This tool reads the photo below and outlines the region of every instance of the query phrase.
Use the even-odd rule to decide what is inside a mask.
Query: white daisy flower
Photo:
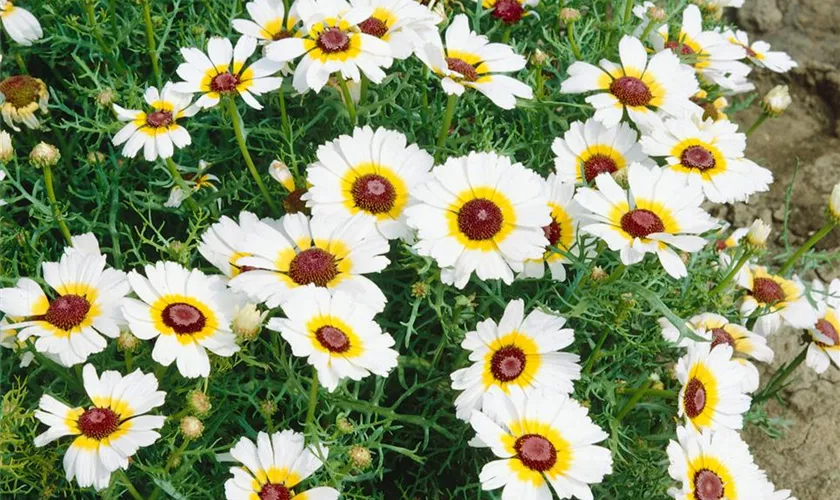
[[[177,73],[184,81],[175,84],[174,91],[190,94],[202,94],[195,103],[199,108],[206,109],[216,106],[222,97],[237,94],[252,108],[259,110],[263,107],[254,97],[280,88],[283,78],[271,76],[281,71],[283,65],[262,57],[253,64],[246,67],[247,60],[254,54],[257,47],[257,39],[250,36],[241,36],[233,48],[229,39],[214,36],[208,41],[206,54],[197,48],[182,48],[181,53],[185,60],[177,69]]]
[[[412,233],[406,222],[405,209],[411,201],[411,191],[431,178],[430,171],[434,163],[433,157],[415,144],[407,145],[407,139],[403,134],[382,128],[374,130],[367,126],[363,128],[355,128],[352,135],[344,135],[319,147],[317,161],[308,167],[307,181],[310,185],[306,198],[313,215],[336,219],[341,218],[347,219],[358,213],[366,213],[376,218],[377,228],[386,239],[409,238]]]
[[[713,228],[716,222],[700,207],[703,199],[699,186],[685,185],[683,180],[674,172],[656,167],[650,169],[638,164],[632,164],[628,169],[629,190],[622,189],[610,175],[601,175],[595,178],[597,190],[587,187],[579,188],[574,200],[593,213],[594,223],[582,226],[580,230],[605,240],[611,250],[619,251],[622,263],[629,265],[641,262],[646,253],[655,253],[668,274],[676,278],[687,277],[687,271],[684,263],[672,247],[685,252],[696,252],[704,247],[706,240],[698,235]]]
[[[524,17],[531,14],[531,8],[535,8],[539,4],[539,0],[473,0],[482,3],[482,7],[492,11],[491,16],[506,24],[514,24],[520,21]]]
[[[296,13],[295,4],[291,5],[287,16],[285,10],[285,0],[251,0],[245,6],[251,19],[233,19],[232,24],[233,28],[242,35],[253,37],[261,44],[266,44],[270,42],[280,40],[291,37],[298,36],[298,26],[300,19]]]
[[[738,285],[747,290],[739,310],[744,319],[756,313],[760,313],[753,328],[755,332],[766,337],[778,331],[784,322],[794,328],[806,329],[815,326],[817,319],[817,314],[805,295],[804,288],[799,278],[786,279],[780,276],[770,274],[765,267],[752,265],[743,267],[748,271],[741,274]]]
[[[672,116],[682,116],[698,108],[690,99],[700,90],[692,69],[680,63],[679,58],[671,51],[659,51],[648,60],[648,55],[643,45],[637,38],[625,35],[619,43],[620,65],[602,59],[599,67],[578,60],[567,69],[569,77],[561,85],[561,92],[573,94],[597,91],[585,100],[596,108],[594,118],[608,127],[614,127],[621,121],[625,110],[632,121],[641,126],[650,124],[657,110]]]
[[[441,83],[445,94],[461,96],[467,87],[476,89],[502,109],[513,109],[516,104],[516,98],[529,99],[533,98],[533,91],[528,85],[504,74],[517,72],[525,67],[526,59],[513,51],[511,46],[499,43],[490,43],[487,37],[476,33],[470,29],[467,16],[461,13],[455,17],[445,33],[445,47],[435,43],[428,43],[417,54],[430,69],[442,77]]]
[[[572,262],[569,257],[560,252],[572,253],[577,250],[577,234],[579,225],[587,218],[588,213],[574,199],[575,187],[574,183],[564,182],[558,175],[551,173],[542,187],[551,212],[552,221],[542,229],[548,242],[548,248],[540,259],[525,260],[523,272],[518,277],[542,278],[545,273],[546,264],[551,272],[552,279],[559,281],[565,281],[566,277],[565,263]],[[588,248],[585,257],[593,256],[594,249]]]
[[[85,362],[91,354],[103,351],[107,344],[105,337],[118,338],[123,321],[120,311],[120,301],[129,291],[129,285],[123,272],[106,267],[106,256],[76,251],[65,252],[58,262],[46,262],[42,264],[44,281],[54,290],[54,298],[50,300],[37,283],[29,278],[20,278],[14,288],[0,289],[0,311],[21,320],[7,326],[0,326],[0,330],[18,329],[18,339],[24,341],[31,337],[37,337],[34,348],[67,367]]]
[[[741,30],[729,31],[724,32],[723,36],[731,43],[743,47],[749,60],[759,67],[765,68],[778,73],[785,73],[798,66],[798,63],[791,58],[787,53],[779,51],[771,51],[771,46],[766,42],[759,40],[750,45],[747,33]]]
[[[129,110],[114,104],[113,107],[120,121],[128,122],[111,140],[116,147],[124,144],[122,155],[133,159],[142,147],[146,161],[155,161],[158,157],[165,159],[173,156],[175,148],[183,148],[191,144],[191,138],[188,131],[177,123],[179,119],[194,116],[200,108],[191,105],[191,96],[174,90],[175,85],[168,81],[160,92],[156,87],[148,87],[143,96],[151,111],[147,113],[140,110]]]
[[[688,118],[666,118],[661,126],[649,130],[640,140],[643,152],[655,157],[665,157],[669,169],[675,171],[686,184],[701,187],[706,198],[715,203],[730,203],[748,200],[749,196],[758,192],[767,192],[774,178],[770,171],[745,158],[746,136],[738,131],[738,125],[727,120],[702,119],[702,113],[697,113]]]
[[[613,174],[635,162],[651,167],[657,165],[642,151],[637,132],[628,123],[620,123],[612,127],[606,127],[600,121],[590,118],[585,123],[578,121],[571,123],[568,130],[562,138],[556,138],[551,146],[555,156],[554,164],[558,177],[562,182],[591,184],[596,176],[602,173]]]
[[[712,347],[711,343],[699,342],[688,347],[688,352],[678,360],[676,367],[677,377],[682,386],[679,395],[679,417],[685,417],[687,424],[700,430],[707,429],[715,430],[721,428],[740,430],[743,425],[743,415],[750,407],[751,399],[743,386],[741,378],[744,372],[742,365],[732,359],[733,349],[729,344],[720,344]]]
[[[509,158],[492,153],[473,153],[467,156],[448,159],[444,165],[436,167],[432,172],[434,178],[416,189],[413,194],[419,203],[406,209],[409,225],[418,230],[418,241],[413,248],[421,255],[432,257],[443,270],[441,276],[444,282],[463,288],[474,271],[480,280],[501,279],[508,285],[513,281],[514,273],[524,271],[524,260],[541,258],[548,243],[542,228],[552,223],[540,176],[518,163],[511,163]]]
[[[428,43],[441,44],[440,37],[437,26],[438,17],[425,6],[414,0],[349,0],[353,8],[374,8],[373,13],[366,19],[357,24],[362,33],[378,38],[388,43],[393,58],[401,60],[408,58],[413,53]]]
[[[498,459],[485,465],[479,476],[484,491],[503,487],[502,499],[547,499],[553,497],[549,485],[560,498],[594,499],[589,484],[601,483],[604,476],[612,472],[612,458],[609,449],[595,445],[609,436],[591,421],[587,409],[567,396],[549,392],[537,392],[526,397],[520,393],[503,394],[501,390],[497,389],[485,395],[484,412],[474,410],[469,422],[478,435],[469,443],[474,446],[489,447]]]
[[[478,323],[475,331],[468,332],[461,346],[470,353],[471,366],[457,370],[451,374],[452,389],[462,391],[455,401],[457,417],[468,422],[474,409],[481,409],[482,397],[493,387],[501,388],[505,393],[517,392],[526,395],[542,390],[551,390],[563,394],[569,394],[574,390],[573,381],[580,379],[579,355],[559,351],[572,344],[574,337],[573,329],[563,328],[567,319],[556,314],[548,314],[535,309],[526,316],[522,299],[509,302],[498,325],[491,318]]]
[[[361,71],[372,83],[380,83],[385,77],[384,68],[389,68],[393,61],[391,50],[387,42],[363,32],[358,24],[370,18],[374,11],[374,7],[355,7],[343,0],[297,0],[295,6],[304,23],[304,35],[272,42],[267,47],[266,53],[269,58],[280,63],[286,63],[303,56],[297,65],[292,85],[301,94],[310,89],[319,93],[333,73],[340,72],[342,77],[357,82],[361,81]]]
[[[812,287],[812,296],[817,299],[817,321],[807,329],[811,339],[806,357],[806,364],[820,374],[824,373],[833,362],[835,366],[840,367],[840,310],[840,279],[833,279],[827,288],[822,282],[815,280]]]
[[[251,212],[241,211],[237,222],[227,216],[223,216],[203,233],[197,249],[202,256],[228,278],[234,278],[242,272],[246,272],[254,269],[240,263],[241,258],[251,255],[244,251],[245,240],[249,234],[257,234],[259,218]],[[272,219],[262,219],[262,222],[277,229],[281,227],[279,223]]]
[[[392,349],[395,342],[389,334],[383,332],[374,319],[376,311],[359,302],[343,291],[337,291],[331,295],[328,289],[309,285],[295,291],[281,306],[286,318],[272,318],[267,325],[269,329],[278,331],[291,346],[294,356],[307,358],[308,362],[316,368],[320,383],[331,392],[337,388],[342,379],[347,378],[358,381],[372,373],[384,377],[397,365],[398,352]]]
[[[255,498],[277,500],[336,500],[339,495],[338,491],[330,487],[318,487],[294,493],[293,489],[323,466],[328,454],[328,448],[323,445],[305,446],[303,434],[289,430],[284,430],[270,435],[264,432],[258,432],[256,443],[245,437],[241,437],[229,453],[243,466],[231,467],[230,471],[233,476],[225,482],[225,495],[227,500],[251,500]]]
[[[679,426],[677,430],[677,441],[670,441],[667,450],[670,464],[668,470],[670,476],[681,484],[679,488],[671,488],[668,493],[676,500],[710,500],[752,498],[768,499],[760,493],[764,490],[766,480],[754,462],[748,446],[736,432],[722,428],[715,431],[707,429],[699,431],[689,426],[685,427]]]
[[[235,336],[230,329],[230,321],[240,300],[225,287],[225,281],[218,276],[208,276],[196,269],[189,270],[174,262],[159,262],[144,266],[145,276],[135,271],[129,272],[128,279],[134,292],[140,299],[124,298],[122,310],[131,331],[138,339],[147,340],[156,339],[151,358],[165,367],[175,362],[180,373],[187,378],[206,377],[210,374],[210,362],[206,349],[220,356],[229,357],[239,350]]]
[[[768,345],[765,338],[750,331],[740,324],[730,322],[727,318],[718,314],[710,313],[703,313],[690,318],[686,325],[691,332],[711,343],[711,348],[724,344],[729,345],[733,350],[734,360],[740,363],[744,369],[743,386],[745,391],[752,392],[759,387],[759,373],[757,368],[745,358],[750,358],[766,363],[772,363],[775,354]],[[688,337],[680,339],[680,331],[665,318],[661,318],[659,322],[665,339],[676,344],[681,347],[690,347],[695,345],[699,342]]]
[[[14,5],[12,0],[0,0],[0,17],[3,27],[9,36],[16,42],[21,45],[28,46],[43,37],[43,30],[38,20],[27,10]]]
[[[47,114],[48,110],[49,91],[46,85],[41,79],[26,75],[13,75],[0,81],[0,115],[5,123],[14,131],[21,131],[17,124],[21,123],[30,129],[40,129],[41,122],[35,113]]]
[[[363,275],[382,271],[390,262],[385,255],[389,249],[388,241],[376,231],[375,218],[360,213],[346,220],[336,220],[326,217],[315,217],[311,219],[300,213],[285,215],[280,222],[281,228],[276,228],[262,221],[255,223],[253,231],[246,235],[242,250],[250,255],[237,260],[237,265],[248,266],[249,270],[233,278],[229,284],[232,288],[274,308],[283,303],[296,288],[312,284],[332,290],[342,290],[378,312],[383,310],[387,300],[376,284]]]
[[[35,446],[40,447],[67,435],[76,436],[64,456],[64,467],[68,481],[75,479],[81,488],[92,486],[98,491],[109,486],[111,472],[129,467],[129,460],[140,448],[152,445],[161,435],[156,431],[163,426],[166,416],[146,415],[149,411],[163,405],[166,393],[158,390],[158,381],[153,374],[145,374],[138,369],[124,377],[118,371],[105,371],[99,378],[93,365],[87,364],[83,370],[84,389],[92,403],[90,407],[70,407],[49,395],[43,395],[34,416],[50,428],[34,439]]]

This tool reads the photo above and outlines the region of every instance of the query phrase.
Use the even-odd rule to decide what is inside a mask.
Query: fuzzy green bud
[[[30,151],[29,160],[31,165],[37,168],[42,168],[55,166],[61,160],[61,155],[58,148],[50,144],[44,142],[40,142]]]

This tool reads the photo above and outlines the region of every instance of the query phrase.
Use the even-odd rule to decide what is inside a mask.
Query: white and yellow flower
[[[230,451],[231,456],[243,465],[229,468],[233,477],[225,481],[225,496],[227,500],[252,500],[256,499],[297,500],[337,500],[340,492],[330,487],[318,487],[306,490],[294,489],[303,481],[323,466],[329,452],[326,446],[318,444],[305,446],[304,434],[288,430],[284,430],[270,435],[264,432],[258,432],[256,443],[245,437],[240,438]]]
[[[688,276],[685,264],[673,248],[686,252],[700,251],[707,241],[698,235],[713,228],[716,222],[700,207],[703,197],[699,186],[686,184],[675,172],[657,167],[648,168],[639,164],[632,164],[628,169],[629,190],[622,189],[610,175],[600,175],[595,178],[597,189],[585,187],[579,189],[575,199],[578,203],[591,212],[594,223],[582,226],[581,231],[594,235],[604,240],[612,250],[620,252],[621,261],[626,265],[634,264],[642,261],[646,253],[655,253],[668,274],[676,278]]]
[[[692,68],[681,64],[679,59],[672,51],[660,51],[650,58],[641,42],[632,36],[624,36],[619,43],[620,64],[616,64],[605,59],[600,62],[600,67],[578,60],[568,68],[568,78],[561,84],[561,92],[569,94],[596,92],[585,100],[596,108],[594,118],[608,127],[614,127],[622,120],[625,110],[632,121],[641,126],[645,126],[655,122],[655,111],[661,111],[671,116],[682,116],[698,108],[690,99],[700,90]]]
[[[817,314],[805,294],[804,288],[799,278],[786,279],[780,276],[770,274],[765,267],[755,265],[745,266],[747,272],[740,274],[738,285],[747,290],[740,307],[740,312],[743,318],[747,318],[755,313],[759,314],[756,320],[754,328],[755,332],[766,337],[777,332],[784,322],[792,327],[806,329],[814,326],[817,320]]]
[[[405,59],[428,43],[441,44],[440,37],[437,26],[438,20],[437,16],[425,6],[414,0],[350,0],[351,5],[355,8],[374,8],[373,13],[366,19],[357,24],[361,32],[380,39],[388,43],[393,58],[401,60]]]
[[[310,185],[306,198],[313,215],[337,219],[348,219],[358,213],[368,214],[376,219],[377,230],[387,239],[409,238],[412,233],[406,222],[405,208],[411,203],[411,191],[431,178],[430,171],[434,163],[432,156],[415,144],[407,145],[407,139],[403,134],[382,128],[374,130],[368,127],[354,129],[352,136],[344,135],[319,147],[317,153],[318,161],[309,166],[307,180]]]
[[[14,75],[0,81],[0,115],[8,126],[15,131],[21,131],[17,124],[21,123],[30,129],[40,129],[41,122],[35,113],[47,114],[48,110],[49,91],[46,85],[41,79],[26,75]]]
[[[218,276],[207,276],[197,269],[189,270],[174,262],[159,262],[144,266],[145,276],[135,271],[129,272],[128,279],[134,292],[140,299],[124,298],[122,310],[131,331],[138,339],[147,340],[156,339],[151,358],[165,367],[175,362],[180,373],[187,378],[207,377],[211,371],[207,349],[219,356],[229,357],[239,350],[235,334],[230,331],[230,323],[234,311],[240,302],[238,297],[226,288],[225,281]]]
[[[612,127],[607,127],[597,120],[589,119],[585,122],[576,121],[570,124],[569,129],[562,138],[556,138],[551,146],[555,156],[554,165],[558,177],[562,182],[591,184],[600,173],[613,174],[635,162],[651,167],[656,165],[643,151],[638,141],[638,134],[625,122]]]
[[[331,294],[328,289],[309,285],[295,291],[281,306],[286,318],[272,318],[266,328],[280,332],[282,336],[291,346],[294,356],[304,357],[317,371],[320,383],[331,392],[337,388],[342,379],[360,380],[372,373],[384,377],[397,365],[398,352],[393,349],[394,339],[382,330],[374,320],[376,311],[359,302],[352,296],[342,291]]]
[[[0,19],[7,34],[16,42],[27,47],[43,37],[43,31],[39,22],[28,10],[15,6],[12,0],[0,0]]]
[[[527,61],[522,55],[516,54],[511,46],[499,43],[490,43],[487,37],[476,33],[470,29],[467,16],[462,13],[455,17],[445,33],[445,47],[435,43],[427,43],[418,53],[418,57],[431,69],[442,78],[441,83],[445,93],[451,95],[462,95],[467,88],[476,89],[502,109],[513,109],[516,105],[516,98],[529,99],[533,98],[533,91],[528,85],[505,74],[519,71],[525,67]]]
[[[374,7],[352,7],[346,0],[297,0],[295,7],[304,24],[303,36],[283,39],[270,43],[266,51],[267,57],[280,63],[288,63],[302,56],[295,70],[292,86],[301,94],[311,89],[318,93],[326,84],[333,73],[340,72],[342,77],[360,83],[362,72],[372,83],[380,83],[385,77],[384,69],[390,67],[393,61],[391,49],[386,41],[363,32],[360,25],[374,14]]]
[[[246,237],[257,234],[259,218],[251,212],[241,211],[237,222],[226,216],[222,216],[219,221],[211,225],[201,236],[201,241],[197,248],[200,254],[209,262],[226,276],[233,279],[242,272],[253,270],[239,262],[242,258],[250,255],[244,251]],[[280,225],[272,219],[263,219],[262,222],[279,229]]]
[[[160,92],[156,87],[148,87],[144,94],[144,98],[151,111],[147,113],[140,110],[125,109],[114,103],[113,107],[120,121],[128,123],[113,137],[112,142],[116,147],[124,144],[122,155],[133,159],[142,147],[146,161],[153,161],[159,158],[171,158],[176,147],[183,148],[191,144],[191,138],[188,131],[178,123],[179,119],[193,116],[198,111],[197,107],[191,105],[191,95],[176,92],[172,83],[168,82]]]
[[[741,30],[734,31],[729,30],[722,35],[731,43],[743,47],[746,53],[746,57],[757,66],[779,73],[785,73],[798,66],[798,63],[791,58],[787,53],[779,51],[771,51],[771,46],[766,42],[759,40],[750,45],[747,33]]]
[[[540,176],[518,163],[511,163],[509,158],[492,153],[473,153],[467,156],[448,159],[446,163],[432,170],[433,179],[416,189],[413,194],[419,203],[406,209],[409,225],[418,230],[418,241],[413,248],[421,255],[432,257],[442,269],[441,277],[444,282],[463,289],[474,271],[480,280],[501,279],[508,285],[514,280],[514,273],[523,271],[525,260],[542,258],[548,241],[542,228],[550,224],[552,220]]]
[[[477,324],[476,331],[468,332],[461,346],[470,353],[471,366],[457,370],[451,374],[452,389],[462,391],[455,401],[457,417],[465,421],[469,420],[473,410],[481,408],[483,396],[493,387],[501,388],[505,393],[517,392],[528,395],[540,390],[550,390],[562,394],[569,394],[574,390],[573,381],[580,379],[579,355],[560,351],[573,343],[575,331],[564,327],[566,319],[556,314],[548,314],[539,310],[533,310],[526,316],[524,312],[524,303],[521,299],[509,302],[498,325],[493,319],[487,319]]]
[[[539,0],[473,0],[481,3],[483,8],[490,10],[493,17],[506,24],[515,24],[523,18],[531,13],[530,9],[534,8],[539,4]]]
[[[284,0],[251,0],[245,6],[251,19],[233,19],[232,24],[233,28],[242,35],[253,37],[261,44],[265,44],[290,37],[299,36],[298,32],[300,19],[296,12],[295,5],[293,2],[287,16]]]
[[[157,431],[164,425],[165,416],[147,415],[149,411],[163,405],[166,393],[158,390],[158,381],[153,374],[145,374],[138,369],[126,376],[114,371],[105,371],[99,378],[93,365],[87,364],[82,371],[85,390],[92,404],[88,407],[71,407],[46,394],[41,397],[35,417],[50,428],[35,438],[34,446],[41,447],[67,435],[76,436],[64,456],[64,467],[68,481],[75,479],[79,486],[84,488],[92,486],[98,491],[108,487],[112,473],[120,469],[128,469],[130,459],[140,448],[152,445],[161,436]]]
[[[840,279],[833,279],[827,287],[821,282],[815,279],[812,288],[812,297],[817,299],[817,321],[807,329],[811,339],[806,357],[806,364],[820,374],[825,372],[833,362],[835,366],[840,367],[840,316]]]
[[[250,36],[241,36],[233,48],[229,39],[218,37],[214,37],[209,40],[206,53],[196,48],[182,48],[181,53],[186,61],[177,67],[177,73],[184,81],[175,84],[174,90],[187,94],[201,94],[195,103],[199,108],[206,109],[216,106],[220,101],[220,97],[238,95],[251,107],[258,110],[262,109],[262,105],[254,97],[278,89],[282,83],[282,78],[273,76],[283,68],[283,64],[262,57],[252,65],[246,66],[247,61],[254,53],[257,47],[257,39]]]
[[[750,407],[751,399],[747,392],[741,379],[744,373],[742,364],[732,359],[733,350],[730,345],[723,343],[712,347],[712,343],[698,342],[688,348],[688,352],[678,360],[676,367],[677,377],[682,386],[679,395],[679,416],[685,418],[687,424],[699,430],[725,428],[739,431],[743,425],[743,415]]]
[[[551,488],[561,498],[593,499],[590,484],[600,483],[604,476],[612,472],[612,457],[609,449],[595,445],[609,436],[591,421],[587,409],[567,396],[549,392],[537,392],[526,397],[520,393],[505,394],[498,388],[485,395],[484,411],[474,410],[469,422],[478,435],[469,443],[474,446],[489,447],[498,459],[484,465],[479,476],[484,491],[503,488],[502,499],[547,499],[552,497]]]
[[[270,309],[281,305],[297,288],[311,284],[333,290],[342,290],[378,312],[383,310],[387,300],[376,284],[364,275],[381,271],[390,263],[385,255],[389,249],[388,241],[376,230],[375,219],[361,212],[346,220],[334,220],[328,217],[315,217],[311,219],[300,213],[284,215],[277,228],[263,221],[255,222],[253,231],[247,234],[242,249],[248,256],[241,257],[236,263],[239,267],[248,266],[248,272],[241,273],[231,280],[230,286],[234,289],[267,304]]]
[[[708,200],[717,203],[730,203],[744,201],[752,194],[768,191],[774,179],[771,172],[744,157],[747,136],[738,132],[738,125],[726,120],[703,119],[700,112],[689,117],[665,119],[661,126],[652,129],[642,136],[640,142],[645,153],[652,156],[665,158],[669,169],[677,173],[687,185],[700,187]]]
[[[670,477],[682,484],[677,488],[671,488],[668,492],[670,496],[677,500],[761,499],[766,500],[770,498],[761,494],[766,488],[766,479],[754,462],[748,446],[736,432],[722,428],[715,431],[708,429],[696,430],[690,426],[677,428],[677,441],[670,441],[667,450],[670,464],[668,470]]]

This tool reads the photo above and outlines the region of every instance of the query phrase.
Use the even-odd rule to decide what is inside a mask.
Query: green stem
[[[577,44],[575,39],[574,28],[574,22],[567,22],[567,35],[574,55],[577,60],[583,60],[583,57]]]
[[[120,478],[130,495],[136,500],[144,500],[143,497],[133,485],[126,473],[124,469],[118,469],[117,472],[118,477]]]
[[[437,140],[436,156],[436,160],[440,161],[440,154],[448,136],[450,127],[452,122],[457,103],[458,95],[452,94],[448,96],[444,117]]]
[[[596,342],[596,344],[588,358],[585,365],[583,369],[583,374],[589,374],[591,371],[595,361],[608,335],[610,330],[608,328],[604,328],[601,334]]]
[[[653,29],[655,24],[652,20],[648,20],[648,23],[643,32],[640,38],[640,40],[644,43],[648,38]]]
[[[632,9],[636,1],[632,0],[626,0],[623,21],[626,25],[630,23],[632,14]]]
[[[59,225],[61,231],[68,245],[71,244],[71,234],[61,214],[58,204],[54,189],[52,171],[50,166],[44,166],[43,168],[46,190],[54,212],[54,215]]]
[[[743,254],[730,271],[709,293],[709,295],[715,295],[725,289],[725,288],[729,283],[746,263],[752,255],[751,251],[745,248]]]
[[[774,396],[778,391],[778,389],[797,367],[806,359],[809,346],[807,344],[793,361],[792,361],[781,370],[777,372],[765,388],[753,398],[753,403],[760,403]]]
[[[600,286],[611,284],[622,276],[626,269],[626,264],[620,263],[611,273],[609,276],[599,283]]]
[[[355,126],[357,122],[356,107],[351,95],[346,81],[343,75],[339,74],[339,82],[342,93],[344,97],[344,101],[347,109],[351,125]]]
[[[544,96],[544,77],[542,65],[537,67],[536,78],[536,90],[535,92],[537,100],[541,100]]]
[[[143,0],[143,10],[147,41],[148,54],[150,58],[155,79],[155,80],[159,86],[161,83],[161,75],[159,65],[158,56],[156,48],[156,43],[151,15],[150,0]]]
[[[759,117],[750,127],[744,134],[748,137],[757,129],[764,123],[769,116],[768,114],[763,112]]]
[[[338,406],[347,410],[355,411],[368,414],[372,413],[394,421],[399,421],[425,428],[431,428],[443,436],[451,439],[455,437],[446,429],[421,415],[407,415],[399,414],[390,409],[362,401],[354,400],[337,399],[333,401]]]
[[[831,221],[829,221],[805,242],[783,265],[779,273],[780,275],[784,275],[801,257],[805,253],[809,250],[832,230],[836,225]]]
[[[280,210],[268,191],[259,174],[249,152],[246,141],[243,123],[234,99],[228,99],[227,103],[228,109],[233,126],[237,142],[244,160],[251,174],[273,214],[279,214]]]
[[[103,55],[105,55],[110,61],[114,68],[121,73],[125,72],[125,69],[118,58],[114,57],[110,49],[102,37],[98,27],[99,25],[96,19],[93,0],[85,0],[84,4],[88,22],[92,35],[97,42]]]
[[[363,72],[361,75],[361,80],[360,97],[359,104],[360,106],[364,105],[367,101],[368,90],[369,86],[369,80]]]
[[[174,161],[171,157],[166,159],[166,165],[170,174],[175,182],[185,194],[186,202],[192,211],[196,211],[200,209],[192,196],[192,190],[183,178],[178,170]]]
[[[644,396],[659,397],[666,399],[672,399],[679,396],[679,392],[670,390],[643,388],[620,388],[615,391],[619,394],[636,394],[641,392]]]
[[[283,131],[287,136],[287,140],[291,146],[291,128],[287,113],[285,94],[281,87],[278,91],[279,101],[281,116]]]
[[[308,408],[304,425],[304,429],[312,441],[317,441],[317,437],[314,432],[311,432],[310,428],[314,420],[315,412],[317,406],[318,398],[319,381],[317,371],[313,368],[309,398]]]
[[[512,25],[508,25],[505,29],[502,36],[501,41],[501,43],[506,44],[509,42],[512,30]]]
[[[649,386],[649,382],[641,388],[632,395],[628,401],[624,406],[619,412],[616,417],[616,421],[620,422],[638,403],[647,393]]]

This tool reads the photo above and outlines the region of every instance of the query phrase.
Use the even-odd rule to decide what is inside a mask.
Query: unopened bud
[[[616,182],[620,186],[625,189],[629,189],[628,168],[621,168],[612,173],[612,177]]]
[[[137,348],[139,344],[139,339],[132,334],[127,330],[121,332],[117,340],[118,349],[123,352],[134,352]]]
[[[600,281],[607,278],[608,275],[604,269],[600,266],[593,266],[591,273],[591,277],[592,281]]]
[[[531,54],[531,60],[532,64],[539,66],[545,65],[548,61],[548,56],[543,50],[537,49]]]
[[[91,164],[96,165],[104,163],[106,158],[104,154],[98,151],[91,151],[87,156],[87,161]]]
[[[269,168],[269,172],[272,178],[282,185],[289,193],[295,191],[295,183],[288,166],[284,163],[278,160],[271,161]]]
[[[204,425],[198,418],[191,416],[185,416],[180,423],[180,430],[186,439],[196,439],[202,435],[204,429]]]
[[[265,400],[260,403],[260,410],[263,415],[267,417],[272,417],[276,413],[278,409],[276,403],[270,400]]]
[[[189,409],[198,416],[203,416],[209,413],[212,407],[209,397],[203,391],[194,390],[189,393],[187,398]]]
[[[268,313],[261,313],[255,304],[249,303],[235,310],[231,326],[234,333],[246,340],[254,340],[261,330],[262,323]]]
[[[840,183],[835,185],[830,196],[827,210],[829,218],[835,225],[840,225]]]
[[[117,95],[116,91],[110,88],[106,88],[99,92],[96,97],[96,103],[100,106],[104,108],[109,108],[116,101]]]
[[[336,422],[336,426],[341,434],[350,434],[354,432],[355,428],[352,422],[348,418],[344,417],[339,417]]]
[[[29,158],[31,164],[37,168],[43,168],[55,166],[61,160],[61,154],[57,147],[44,142],[40,142],[31,150]]]
[[[355,467],[361,470],[367,469],[372,464],[372,456],[369,449],[359,446],[354,446],[348,451],[348,456],[351,464]]]
[[[789,107],[792,102],[788,86],[786,85],[779,85],[770,90],[763,98],[762,103],[762,107],[767,114],[774,117],[782,114]]]
[[[651,6],[646,12],[647,18],[652,22],[661,22],[665,20],[667,16],[666,12],[663,8],[655,6]]]
[[[429,290],[427,284],[423,282],[415,282],[411,287],[411,295],[416,298],[425,298],[428,294]]]
[[[581,18],[581,14],[579,10],[572,8],[563,8],[560,12],[560,19],[567,23],[571,23],[576,21]]]
[[[756,219],[749,228],[745,238],[745,244],[750,250],[755,251],[763,250],[766,246],[766,242],[771,231],[771,227],[760,219]]]
[[[15,155],[15,153],[10,134],[6,131],[2,131],[0,134],[0,163],[7,163],[13,159]]]

